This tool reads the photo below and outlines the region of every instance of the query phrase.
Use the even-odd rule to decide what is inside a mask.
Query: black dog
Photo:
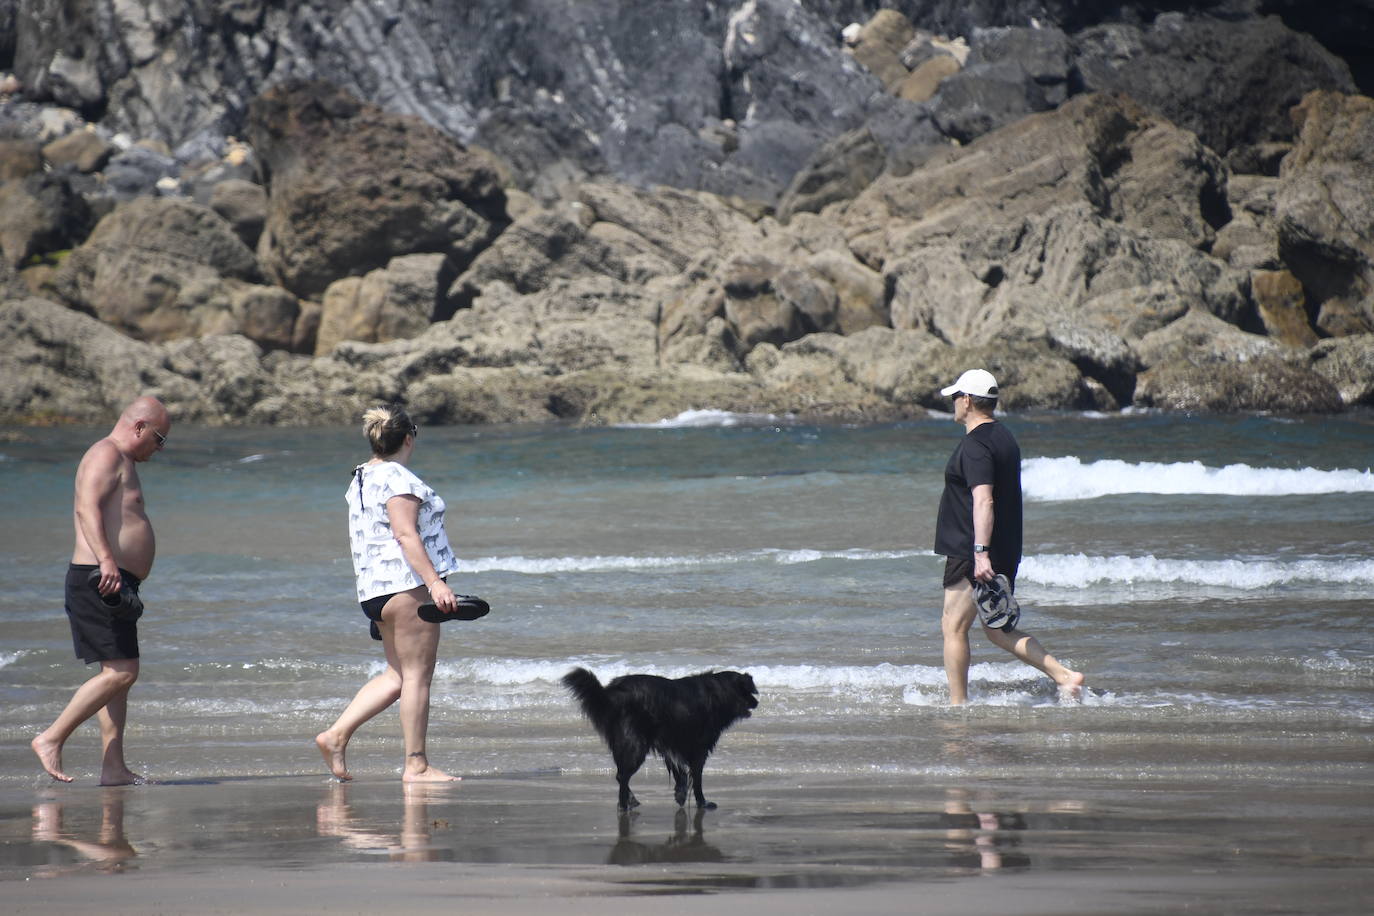
[[[660,755],[674,781],[676,802],[685,806],[689,779],[699,808],[716,808],[703,797],[702,770],[722,733],[736,721],[749,717],[758,704],[757,690],[750,674],[731,671],[706,672],[678,679],[639,674],[618,677],[604,687],[590,671],[577,667],[562,679],[613,754],[619,786],[619,808],[623,811],[640,804],[629,788],[629,781],[651,751]]]

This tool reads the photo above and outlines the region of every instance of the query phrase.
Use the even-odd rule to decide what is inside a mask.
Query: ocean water
[[[772,418],[697,412],[650,425],[616,428],[423,428],[412,467],[449,501],[449,533],[463,564],[453,586],[491,601],[489,618],[444,625],[428,748],[435,764],[463,775],[606,774],[611,761],[557,682],[575,664],[608,678],[633,671],[676,676],[716,667],[751,671],[761,693],[757,713],[725,736],[707,774],[783,785],[835,779],[994,780],[1013,768],[1019,779],[1089,778],[1108,783],[1336,786],[1367,793],[1374,780],[1374,417],[1301,418],[1035,414],[1004,417],[1022,442],[1027,552],[1018,584],[1024,628],[1088,678],[1081,699],[1062,697],[1047,680],[975,635],[970,706],[948,707],[939,630],[941,560],[930,551],[944,463],[962,431],[946,416],[900,425],[819,428]],[[353,597],[342,494],[365,451],[359,431],[176,428],[166,449],[141,469],[159,556],[143,591],[142,672],[130,702],[129,765],[159,780],[326,774],[311,741],[381,663]],[[0,786],[39,785],[27,740],[57,714],[87,670],[73,658],[60,589],[70,550],[71,475],[83,450],[103,429],[0,430]],[[402,755],[398,721],[389,711],[360,731],[349,751],[358,777],[398,774]],[[95,724],[79,729],[65,752],[67,770],[88,783],[99,770]]]

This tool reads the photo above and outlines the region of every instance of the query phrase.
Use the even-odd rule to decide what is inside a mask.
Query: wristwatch
[[[980,553],[985,553],[989,552],[989,548],[987,545],[979,544],[973,544],[973,550],[975,554]]]

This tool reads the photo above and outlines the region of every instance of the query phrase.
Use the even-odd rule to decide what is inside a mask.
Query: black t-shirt
[[[990,550],[994,568],[1014,568],[1022,556],[1022,498],[1020,472],[1021,462],[1019,447],[1013,435],[1002,423],[994,421],[979,425],[961,439],[945,468],[945,485],[938,511],[934,552],[940,555],[969,559],[973,556],[973,511],[972,488],[984,484],[993,485],[994,521]]]

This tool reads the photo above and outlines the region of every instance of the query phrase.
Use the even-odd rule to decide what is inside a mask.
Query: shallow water
[[[608,774],[610,759],[569,703],[557,679],[575,663],[606,677],[637,670],[677,676],[713,666],[751,671],[761,691],[759,711],[724,737],[707,774],[751,779],[906,778],[1055,778],[1067,769],[1101,781],[1370,788],[1374,755],[1374,643],[1364,626],[1374,608],[1374,424],[1367,415],[1317,419],[1011,415],[1025,458],[1027,550],[1018,585],[1024,628],[1088,677],[1089,691],[1071,703],[1034,671],[976,639],[970,707],[947,708],[939,641],[940,561],[929,551],[943,466],[961,431],[946,418],[886,427],[820,428],[702,414],[651,427],[608,429],[447,428],[422,430],[413,467],[449,501],[449,532],[464,568],[454,587],[488,598],[489,618],[444,626],[429,747],[437,765],[473,776],[536,772]],[[132,767],[162,780],[322,774],[311,740],[380,663],[352,594],[342,497],[362,442],[355,430],[217,430],[175,427],[169,447],[142,470],[160,551],[144,593],[142,673],[132,699],[127,753]],[[0,443],[0,554],[7,572],[0,596],[0,787],[37,784],[27,739],[58,712],[86,671],[73,659],[59,591],[70,548],[71,475],[84,447],[104,430],[12,430]],[[362,730],[349,752],[355,775],[390,776],[400,768],[400,730],[392,712]],[[74,735],[64,762],[83,781],[98,772],[94,725]]]

